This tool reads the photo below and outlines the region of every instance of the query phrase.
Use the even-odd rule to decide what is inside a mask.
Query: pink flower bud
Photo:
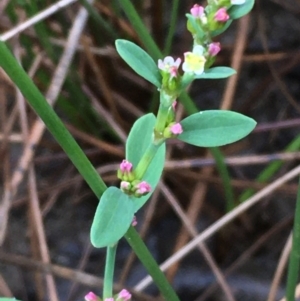
[[[173,66],[172,68],[171,66],[169,71],[170,71],[171,78],[177,77],[178,73],[178,68]]]
[[[134,227],[138,224],[136,216],[134,215],[131,225]]]
[[[182,133],[183,131],[182,127],[180,123],[177,123],[173,124],[170,128],[170,132],[174,135],[178,135]]]
[[[88,301],[98,301],[99,299],[99,297],[95,294],[93,292],[89,292],[86,296],[85,294],[85,300]]]
[[[221,8],[215,13],[214,18],[215,20],[221,22],[226,22],[230,17],[227,12],[226,8]]]
[[[220,43],[218,42],[212,42],[214,43],[210,43],[208,47],[208,51],[210,56],[216,56],[219,52],[221,50]]]
[[[159,59],[158,62],[158,68],[164,72],[170,73],[171,77],[177,77],[178,73],[178,69],[181,63],[181,59],[179,58],[176,59],[176,62],[173,57],[169,56],[168,56],[164,58],[164,60]]]
[[[124,191],[128,191],[130,188],[131,184],[129,182],[125,181],[121,181],[120,186],[121,190]]]
[[[136,186],[136,193],[140,195],[144,195],[150,192],[151,191],[151,187],[147,182],[143,181],[139,183]]]
[[[129,301],[131,299],[132,295],[125,289],[123,289],[118,295],[118,300],[127,301]]]
[[[133,164],[126,160],[123,160],[121,164],[120,163],[120,168],[121,172],[126,173],[131,172]]]
[[[192,16],[196,18],[199,18],[203,17],[204,13],[204,7],[201,6],[197,4],[193,4],[195,5],[191,8],[190,12]]]

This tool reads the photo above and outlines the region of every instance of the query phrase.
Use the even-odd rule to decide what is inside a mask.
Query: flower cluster
[[[173,57],[170,56],[166,56],[163,60],[158,60],[158,67],[162,75],[163,80],[162,81],[162,88],[170,97],[171,95],[171,101],[177,97],[179,91],[178,90],[178,86],[180,82],[180,75],[178,71],[179,67],[181,63],[181,59],[177,58],[175,61]]]
[[[142,181],[137,179],[135,179],[135,175],[133,171],[133,167],[132,163],[127,160],[124,159],[121,163],[117,173],[118,178],[121,180],[120,189],[124,192],[129,195],[132,195],[136,197],[140,197],[145,195],[151,192],[151,187],[146,181]]]
[[[181,134],[182,132],[183,134],[183,129],[181,124],[180,123],[172,122],[165,128],[163,135],[166,138],[176,137],[176,136]]]
[[[205,71],[211,67],[221,49],[220,43],[212,40],[212,36],[214,36],[216,31],[221,30],[225,27],[227,22],[230,21],[230,8],[235,5],[242,5],[248,0],[209,0],[208,5],[204,7],[198,4],[194,4],[190,10],[190,14],[187,14],[188,19],[187,26],[193,37],[194,41],[192,51],[188,51],[183,54],[183,64],[181,58],[175,59],[170,56],[158,60],[158,67],[162,76],[162,84],[160,89],[161,97],[160,101],[162,105],[169,108],[163,136],[165,138],[175,137],[183,132],[182,126],[175,122],[175,117],[173,104],[182,91],[190,83],[196,78],[201,76]],[[180,64],[183,72],[182,76],[179,71]]]
[[[216,31],[222,30],[230,19],[230,7],[237,5],[242,5],[248,0],[210,0],[205,8],[196,3],[190,10],[190,14],[187,14],[188,19],[187,26],[193,37],[194,41],[194,45],[192,51],[188,51],[183,54],[184,58],[182,68],[184,75],[180,75],[179,69],[181,62],[181,58],[174,59],[173,57],[168,56],[158,61],[158,67],[162,76],[162,80],[161,93],[170,96],[169,104],[180,94],[182,87],[184,89],[186,85],[182,84],[188,77],[188,83],[192,81],[195,77],[199,76],[214,63],[216,55],[220,52],[221,46],[219,42],[212,41],[212,36],[214,36]],[[168,97],[164,96],[163,100]]]
[[[125,181],[121,181],[120,188],[123,192],[129,195],[132,195],[136,197],[141,197],[147,194],[152,191],[151,186],[145,181],[135,180],[131,182]]]
[[[130,301],[132,296],[126,289],[122,289],[119,294],[115,295],[116,296],[109,298],[107,298],[103,301]],[[89,292],[85,297],[85,301],[102,301],[102,299],[98,296],[92,292]]]
[[[118,178],[125,181],[133,181],[134,179],[133,167],[132,163],[124,159],[121,163],[119,169],[117,173]]]

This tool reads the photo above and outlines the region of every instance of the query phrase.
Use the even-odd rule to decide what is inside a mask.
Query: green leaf
[[[202,147],[215,147],[229,144],[241,139],[249,134],[254,129],[256,122],[252,119],[236,112],[221,110],[210,110],[204,111],[192,115],[182,120],[181,124],[183,128],[183,133],[178,136],[177,138],[187,143]]]
[[[5,298],[1,297],[0,296],[0,301],[19,301],[15,298],[9,298],[3,297]]]
[[[132,163],[134,168],[135,168],[150,144],[151,143],[153,131],[156,119],[154,115],[151,113],[140,117],[134,124],[131,130],[126,143],[126,159]],[[140,198],[136,198],[132,197],[135,205],[135,211],[139,210],[145,203],[150,197],[158,183],[162,173],[164,165],[165,159],[165,142],[158,149],[156,154],[148,168],[143,179],[150,184],[152,188],[152,192]]]
[[[232,19],[228,20],[222,28],[215,30],[211,32],[211,37],[215,37],[215,36],[219,35],[228,29],[232,22]]]
[[[254,5],[255,1],[256,0],[246,0],[246,2],[244,4],[240,5],[234,5],[228,10],[228,14],[229,14],[231,19],[236,19],[240,18],[245,15],[249,13],[252,9]]]
[[[92,225],[90,234],[91,238],[91,242],[93,246],[99,248],[109,246],[115,244],[125,234],[129,227],[132,221],[134,214],[134,204],[130,198],[119,189],[112,186],[105,190],[105,191],[101,197],[94,218]]]
[[[186,14],[186,16],[188,20],[192,26],[193,28],[196,32],[196,34],[197,38],[201,40],[204,36],[205,34],[202,28],[198,22],[197,21],[195,17],[194,17],[190,14]]]
[[[125,40],[118,39],[116,42],[116,48],[118,53],[129,66],[138,74],[156,86],[160,88],[162,79],[158,68],[153,59],[141,48],[135,44],[129,41]]]
[[[233,69],[229,67],[214,67],[204,71],[201,75],[195,76],[196,79],[211,79],[226,78],[236,74],[236,71]]]

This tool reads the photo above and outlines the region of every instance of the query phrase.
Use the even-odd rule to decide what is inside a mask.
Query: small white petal
[[[173,65],[174,63],[174,61],[173,57],[169,56],[167,56],[166,58],[165,56],[164,63],[166,65]]]
[[[203,46],[199,45],[196,45],[193,49],[193,53],[195,54],[202,55],[204,51],[204,50]]]
[[[185,72],[190,72],[190,70],[187,63],[185,61],[182,66],[182,70]]]
[[[161,59],[159,59],[158,62],[158,68],[160,69],[164,69],[165,65]]]
[[[181,59],[179,58],[178,57],[174,63],[174,65],[177,69],[179,67],[181,63]]]

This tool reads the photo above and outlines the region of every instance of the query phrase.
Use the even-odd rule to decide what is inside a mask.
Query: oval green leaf
[[[145,152],[152,140],[152,136],[155,123],[156,119],[154,115],[150,113],[139,118],[134,124],[131,130],[126,143],[126,159],[132,163],[135,168]],[[130,197],[133,199],[135,211],[139,210],[146,202],[150,197],[158,183],[162,173],[164,165],[165,159],[165,152],[166,148],[164,142],[159,148],[148,169],[143,178],[146,181],[150,184],[152,188],[152,192],[140,198]]]
[[[158,68],[153,59],[141,48],[135,44],[129,41],[125,40],[117,39],[115,45],[116,43],[116,48],[118,53],[129,66],[138,74],[159,88],[161,87],[161,83],[162,79]]]
[[[196,79],[215,79],[226,78],[236,74],[236,72],[233,68],[227,67],[214,67],[204,71],[201,75],[195,76]]]
[[[0,301],[19,301],[15,298],[10,298],[4,297],[0,297]]]
[[[214,37],[218,35],[219,35],[224,32],[228,29],[232,22],[232,19],[231,19],[227,21],[224,26],[220,29],[215,30],[211,32],[211,36]]]
[[[256,0],[246,0],[244,4],[240,5],[233,5],[228,11],[229,14],[231,19],[236,19],[240,18],[245,15],[249,13],[252,9],[254,5],[255,1]]]
[[[134,204],[130,198],[119,189],[112,186],[105,190],[105,191],[101,197],[98,207],[97,207],[93,222],[92,224],[90,236],[92,245],[98,248],[109,246],[114,244],[120,239],[121,239],[128,229],[132,221],[134,214]]]
[[[210,110],[204,111],[192,115],[182,120],[181,124],[183,128],[183,133],[178,136],[177,138],[187,143],[202,147],[215,147],[225,145],[240,140],[246,136],[254,129],[256,122],[251,118],[235,112],[222,110]]]
[[[192,26],[193,28],[196,32],[196,34],[197,38],[201,40],[204,36],[205,34],[199,23],[197,22],[195,17],[194,17],[190,14],[186,14],[186,16],[188,20]]]

